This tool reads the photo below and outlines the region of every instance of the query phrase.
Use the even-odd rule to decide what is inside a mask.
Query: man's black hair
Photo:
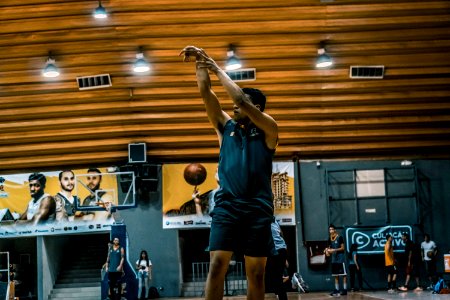
[[[94,172],[99,174],[100,179],[102,178],[101,171],[97,168],[90,168],[87,170],[87,174],[88,173]]]
[[[402,236],[405,236],[409,241],[410,237],[408,232],[404,232],[403,231]]]
[[[36,180],[40,182],[41,186],[41,187],[45,187],[46,183],[46,176],[41,173],[33,173],[29,175],[29,182],[33,180]]]
[[[390,234],[386,234],[386,240],[387,240],[392,236]]]
[[[64,170],[60,172],[59,175],[59,181],[61,181],[63,173],[68,172],[72,173],[72,175],[75,175],[73,171],[71,170]]]
[[[329,228],[331,228],[336,229],[335,225],[331,224],[330,223]]]
[[[251,100],[254,105],[259,105],[261,111],[264,111],[266,102],[266,97],[263,93],[263,92],[258,89],[252,88],[242,88],[242,91],[246,94],[250,96]]]

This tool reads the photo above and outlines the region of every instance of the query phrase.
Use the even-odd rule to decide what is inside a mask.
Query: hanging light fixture
[[[325,42],[323,41],[321,41],[319,45],[318,52],[317,50],[318,55],[316,61],[316,67],[319,68],[325,68],[330,66],[333,65],[333,62],[331,58],[326,52],[325,46]]]
[[[104,19],[108,17],[107,13],[105,9],[101,4],[101,1],[99,1],[99,6],[95,9],[94,14],[93,14],[95,18],[100,19]]]
[[[148,62],[145,58],[143,48],[141,47],[139,47],[139,51],[136,55],[136,60],[133,66],[133,71],[137,73],[140,73],[147,72],[150,70],[150,66]]]
[[[240,59],[235,55],[236,49],[235,45],[231,44],[230,44],[228,49],[227,52],[227,57],[225,69],[228,70],[236,70],[241,68],[242,66]]]
[[[52,78],[56,77],[60,75],[59,69],[56,67],[55,63],[55,59],[51,57],[51,53],[49,51],[49,55],[47,60],[46,65],[42,72],[43,76],[48,78]]]

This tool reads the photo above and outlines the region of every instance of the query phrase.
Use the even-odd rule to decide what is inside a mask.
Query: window
[[[418,220],[416,184],[416,171],[414,167],[377,169],[373,170],[327,170],[326,174],[329,218],[329,222],[339,227],[359,225],[372,226],[382,226],[388,224],[414,224]]]

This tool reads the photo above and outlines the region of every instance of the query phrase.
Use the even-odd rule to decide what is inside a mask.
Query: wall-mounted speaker
[[[135,143],[131,144],[128,144],[129,163],[144,163],[147,161],[146,156],[146,144],[144,143]]]

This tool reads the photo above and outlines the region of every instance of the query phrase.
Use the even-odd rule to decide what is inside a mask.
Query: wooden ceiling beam
[[[449,25],[450,15],[446,11],[432,15],[397,16],[364,18],[347,18],[343,19],[331,18],[326,14],[311,13],[308,19],[301,19],[293,13],[280,19],[276,13],[268,16],[262,15],[255,20],[253,10],[249,10],[247,14],[240,16],[234,20],[234,13],[220,16],[216,15],[214,11],[207,11],[203,14],[195,11],[195,17],[189,18],[183,18],[183,14],[172,14],[165,20],[154,21],[148,16],[136,13],[111,14],[107,21],[107,26],[145,26],[149,29],[163,36],[179,36],[186,31],[186,24],[189,24],[189,31],[205,35],[219,35],[233,32],[237,34],[248,33],[294,33],[299,32],[308,33],[347,31],[351,28],[357,27],[361,30],[399,28],[426,28]],[[56,28],[60,30],[96,27],[104,26],[90,14],[83,16],[72,16],[52,17],[50,23],[48,18],[40,18],[0,21],[0,34],[54,30]]]
[[[119,133],[133,131],[140,131],[143,136],[145,133],[163,135],[169,130],[177,132],[196,130],[213,130],[208,121],[198,122],[177,122],[177,120],[155,122],[149,118],[147,114],[123,114],[121,115],[59,118],[38,120],[0,122],[0,129],[2,133],[0,140],[5,143],[28,138],[51,138],[60,139],[66,137],[88,135],[96,132],[100,134]],[[353,129],[387,128],[448,127],[450,122],[450,116],[441,114],[429,116],[423,114],[414,116],[359,117],[353,118],[342,118],[287,120],[276,120],[280,130],[289,131],[318,130],[324,129],[345,130]],[[75,126],[79,130],[72,130]]]
[[[4,148],[12,146],[7,150],[17,156],[17,149],[23,149],[31,152],[40,147],[43,152],[46,148],[55,149],[54,144],[65,143],[67,148],[81,149],[87,139],[106,140],[112,141],[116,138],[134,139],[132,140],[142,139],[153,146],[162,148],[172,146],[177,147],[198,141],[198,136],[203,135],[202,139],[199,143],[208,143],[217,141],[217,137],[210,124],[202,123],[200,127],[195,128],[191,126],[184,128],[180,125],[173,129],[170,136],[165,135],[160,128],[158,133],[154,126],[138,125],[93,127],[77,132],[69,130],[46,130],[25,132],[19,135],[7,134],[2,135],[0,139]],[[337,128],[333,130],[325,130],[325,128],[299,128],[295,131],[287,131],[280,127],[280,145],[304,143],[331,142],[358,141],[388,139],[426,139],[442,137],[450,134],[450,127],[447,122],[447,127],[422,127],[417,123],[415,127],[400,126],[381,129],[373,129]],[[24,149],[18,144],[27,145]],[[7,156],[7,153],[0,156],[1,157]]]
[[[237,43],[243,47],[256,47],[278,45],[299,45],[316,44],[321,40],[331,40],[332,44],[341,43],[365,43],[410,41],[415,40],[431,40],[448,39],[450,32],[450,26],[437,26],[433,28],[383,29],[364,31],[358,28],[348,32],[337,32],[330,29],[326,34],[316,33],[290,33],[278,34],[269,32],[262,35],[251,32],[241,34],[229,32],[222,34],[203,36],[193,31],[189,31],[189,35],[183,35],[174,37],[168,36],[158,36],[144,26],[128,26],[116,27],[112,26],[67,30],[57,30],[41,31],[30,34],[17,33],[1,35],[5,38],[0,39],[0,46],[17,46],[22,45],[31,46],[41,44],[40,48],[56,48],[67,43],[84,41],[90,45],[89,41],[100,43],[110,40],[140,40],[139,45],[149,45],[151,49],[169,49],[178,50],[189,44],[197,44],[206,49],[226,47],[229,42]],[[15,54],[19,57],[23,57],[23,52]]]
[[[149,137],[118,137],[107,139],[99,139],[88,141],[81,140],[52,142],[43,141],[39,143],[0,146],[0,162],[4,159],[9,157],[13,160],[17,157],[24,157],[41,155],[45,156],[58,154],[63,155],[94,152],[100,153],[112,151],[122,151],[129,143],[144,142],[148,144],[148,154],[166,155],[173,149],[180,151],[189,151],[190,146],[195,144],[197,148],[219,148],[217,136],[213,135],[204,135],[200,140],[196,134],[191,136]],[[303,136],[300,134],[295,137],[288,135],[280,145],[279,149],[290,148],[292,152],[305,151],[337,151],[367,149],[386,149],[390,148],[411,147],[450,146],[450,140],[442,140],[442,135],[448,135],[450,129],[443,129],[441,135],[435,134],[427,136],[425,132],[406,131],[402,132],[394,131],[389,134],[374,131],[371,135],[366,132],[356,133],[349,132],[336,135],[332,132],[324,133],[307,133]],[[389,139],[395,136],[401,136],[403,139]]]
[[[110,102],[86,104],[73,104],[69,106],[53,105],[55,106],[41,106],[20,108],[2,109],[2,121],[14,120],[41,119],[55,118],[74,117],[78,116],[83,117],[99,115],[126,114],[136,112],[145,112],[149,113],[148,120],[156,121],[167,120],[179,120],[179,122],[190,121],[198,119],[202,120],[206,119],[206,114],[201,104],[188,111],[172,111],[161,109],[156,109],[152,106],[151,101],[146,103],[124,102]],[[419,102],[417,103],[403,103],[376,105],[338,106],[326,107],[300,107],[293,105],[283,108],[266,108],[267,113],[279,120],[286,119],[335,118],[339,118],[359,116],[361,117],[399,115],[436,114],[442,111],[450,111],[450,102],[439,102],[435,103],[427,102]]]

